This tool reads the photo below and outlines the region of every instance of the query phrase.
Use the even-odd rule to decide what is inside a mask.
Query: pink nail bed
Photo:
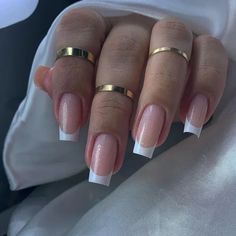
[[[207,112],[208,108],[208,100],[205,95],[197,94],[199,95],[195,96],[191,103],[186,117],[184,131],[185,132],[193,133],[199,137],[203,126],[205,122]]]
[[[151,158],[152,156],[156,146],[163,127],[165,119],[165,113],[164,109],[160,106],[156,105],[150,105],[145,108],[145,109],[139,124],[136,137],[135,144],[133,152],[137,154],[145,156]]]
[[[96,139],[94,144],[91,161],[89,178],[89,182],[91,182],[109,186],[112,174],[113,174],[114,165],[116,160],[118,149],[118,144],[116,138],[109,134],[100,134]]]
[[[59,139],[65,141],[78,141],[79,135],[79,131],[82,113],[81,115],[81,111],[82,111],[80,98],[76,95],[67,93],[63,95],[60,102],[59,113]]]

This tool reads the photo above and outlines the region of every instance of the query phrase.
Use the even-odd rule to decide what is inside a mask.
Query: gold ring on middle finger
[[[101,92],[117,92],[122,94],[123,95],[124,95],[129,98],[133,101],[135,96],[133,92],[130,90],[122,87],[109,84],[106,84],[96,87],[96,93]]]

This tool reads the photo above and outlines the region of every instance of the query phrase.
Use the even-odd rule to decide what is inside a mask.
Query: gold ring
[[[101,92],[116,92],[121,93],[121,94],[126,96],[132,100],[133,100],[135,95],[134,94],[133,92],[125,88],[113,85],[108,84],[104,84],[106,85],[103,85],[96,87],[96,93]]]
[[[189,60],[189,59],[187,55],[184,51],[182,51],[179,49],[171,47],[159,47],[161,48],[157,48],[152,51],[149,55],[149,57],[150,57],[158,53],[165,52],[173,52],[183,57],[187,62],[188,64]]]
[[[57,51],[57,55],[56,60],[57,60],[62,57],[74,56],[83,58],[87,60],[93,64],[95,64],[95,57],[92,53],[88,51],[83,49],[70,47],[65,47],[67,48],[63,48]]]

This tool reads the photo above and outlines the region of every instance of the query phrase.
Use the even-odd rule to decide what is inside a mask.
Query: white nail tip
[[[110,185],[110,181],[111,179],[112,173],[107,176],[101,176],[94,173],[90,167],[89,179],[88,181],[92,183],[95,183],[103,185],[108,186]]]
[[[202,130],[202,127],[200,127],[200,128],[193,125],[189,122],[187,118],[186,117],[184,129],[184,133],[186,133],[186,132],[194,134],[199,138]]]
[[[133,153],[145,156],[145,157],[152,158],[155,148],[155,146],[153,147],[147,148],[143,147],[136,141],[135,140],[135,145],[133,151]]]
[[[60,127],[59,130],[59,140],[62,141],[68,141],[77,142],[79,139],[79,129],[75,132],[71,134],[65,133]]]

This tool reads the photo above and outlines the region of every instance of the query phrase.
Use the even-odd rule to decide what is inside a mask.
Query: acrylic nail
[[[117,141],[115,137],[109,134],[100,134],[96,139],[94,144],[91,161],[89,177],[89,182],[95,183],[103,185],[109,186],[112,175],[117,155],[118,149],[118,145]]]
[[[160,106],[156,105],[150,105],[145,108],[145,109],[143,113],[138,127],[137,132],[134,149],[133,148],[133,153],[134,153],[145,156],[149,158],[152,158],[154,150],[155,150],[159,138],[165,121],[165,113],[164,109]]]
[[[199,94],[195,96],[191,103],[186,117],[184,129],[184,133],[186,132],[194,134],[199,138],[201,133],[202,128],[205,122],[205,120],[208,108],[208,99],[203,95]]]
[[[78,141],[79,137],[79,132],[82,114],[81,115],[82,110],[81,105],[81,101],[79,97],[73,94],[65,93],[62,97],[60,101],[59,112],[59,139],[62,141],[74,141],[74,142]]]

